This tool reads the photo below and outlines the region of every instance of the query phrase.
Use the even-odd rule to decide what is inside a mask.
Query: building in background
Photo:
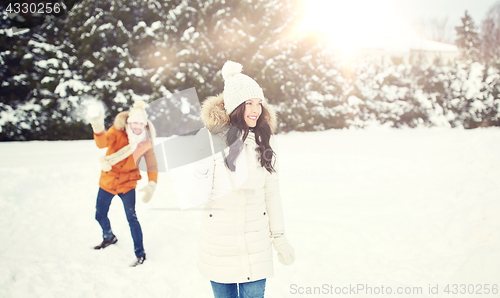
[[[419,37],[412,33],[405,34],[401,33],[396,35],[383,35],[367,37],[354,43],[347,49],[340,47],[343,54],[347,54],[351,61],[363,57],[380,57],[401,63],[409,64],[418,63],[435,63],[438,61],[443,64],[447,64],[459,57],[459,48],[455,45],[435,41]],[[333,45],[334,48],[338,49],[340,48]]]

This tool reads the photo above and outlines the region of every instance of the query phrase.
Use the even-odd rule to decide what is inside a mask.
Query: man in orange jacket
[[[94,249],[102,249],[117,242],[117,238],[112,232],[108,214],[109,207],[114,196],[118,195],[122,200],[134,243],[134,249],[137,260],[131,265],[136,266],[143,263],[147,258],[144,250],[142,230],[136,215],[135,208],[136,195],[135,190],[138,181],[141,177],[138,167],[140,159],[144,156],[146,162],[149,181],[146,187],[142,189],[145,193],[142,199],[145,203],[151,199],[156,187],[158,172],[156,159],[152,145],[152,140],[155,136],[155,130],[153,125],[147,118],[143,100],[135,103],[133,108],[129,111],[119,113],[114,120],[114,124],[105,132],[104,125],[104,118],[102,109],[96,113],[89,112],[89,121],[92,126],[96,145],[100,148],[108,148],[105,156],[100,159],[102,168],[96,206],[96,218],[103,230],[103,241]]]

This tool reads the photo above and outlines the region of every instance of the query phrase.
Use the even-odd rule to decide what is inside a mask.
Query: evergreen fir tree
[[[459,26],[455,27],[457,34],[456,44],[460,51],[461,55],[461,59],[465,61],[474,62],[479,61],[480,57],[480,40],[478,32],[473,20],[466,10],[465,15],[461,18],[462,24]]]
[[[74,139],[91,137],[91,131],[82,116],[81,99],[83,95],[90,94],[104,102],[107,108],[107,127],[111,125],[114,117],[118,112],[128,109],[134,100],[148,98],[153,92],[147,71],[138,66],[137,57],[143,54],[140,48],[151,44],[151,36],[147,34],[140,35],[137,24],[145,21],[150,24],[159,19],[154,10],[150,9],[147,1],[106,1],[84,0],[74,7],[67,17],[56,19],[44,26],[32,28],[29,33],[8,39],[8,46],[19,44],[15,52],[7,52],[11,57],[1,69],[7,69],[14,66],[16,57],[21,57],[29,67],[17,69],[22,75],[5,71],[5,82],[1,88],[11,88],[0,94],[2,98],[14,98],[9,105],[12,115],[10,123],[4,123],[5,128],[0,133],[0,138],[4,140],[55,139]],[[25,89],[30,90],[16,96]],[[15,79],[22,77],[26,80]]]

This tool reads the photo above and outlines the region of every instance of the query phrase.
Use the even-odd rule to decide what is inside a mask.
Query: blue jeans
[[[266,279],[245,283],[231,283],[229,284],[219,283],[212,281],[211,282],[214,295],[215,298],[263,298],[265,289]],[[238,294],[238,285],[239,287],[239,297]]]
[[[135,255],[138,257],[144,256],[145,252],[143,246],[143,236],[140,224],[138,221],[135,210],[135,188],[125,193],[118,194],[123,203],[126,215],[130,228],[134,244]],[[103,240],[110,240],[114,235],[112,231],[108,215],[109,208],[114,195],[100,188],[99,189],[96,205],[96,213],[95,218],[99,223],[103,231]]]

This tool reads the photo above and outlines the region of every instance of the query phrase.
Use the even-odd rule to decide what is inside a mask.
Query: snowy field
[[[476,294],[500,285],[500,128],[467,130],[438,128],[405,130],[373,128],[365,130],[338,130],[278,135],[281,191],[289,240],[296,250],[296,264],[285,267],[275,259],[275,276],[267,280],[266,297],[499,297],[500,293]],[[117,244],[99,252],[91,248],[101,242],[101,230],[94,217],[99,175],[99,158],[105,151],[97,148],[92,140],[80,141],[0,143],[0,153],[3,158],[0,169],[0,297],[213,297],[209,281],[199,274],[196,266],[198,233],[201,209],[180,211],[167,173],[160,173],[159,184],[153,199],[146,204],[138,200],[137,213],[143,229],[147,261],[137,268],[127,267],[134,259],[132,240],[121,201],[117,196],[114,200],[109,213],[113,229],[119,240]],[[422,292],[413,294],[394,294],[399,287],[421,287]],[[372,288],[372,294],[363,290],[349,294],[348,289],[360,285]],[[463,293],[463,285],[468,286],[469,294],[452,293],[454,283]],[[382,288],[393,291],[391,295],[376,294]],[[429,287],[437,287],[438,294],[429,294]],[[146,174],[138,187],[146,184]],[[450,293],[443,292],[448,284]],[[334,294],[343,288],[344,294]]]

